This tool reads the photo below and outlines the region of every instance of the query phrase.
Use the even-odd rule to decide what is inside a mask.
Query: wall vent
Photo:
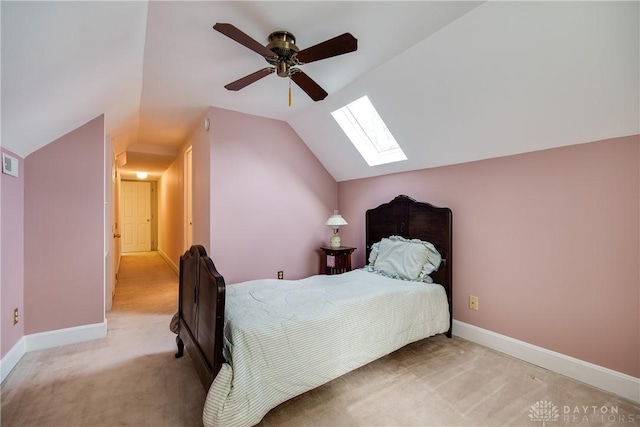
[[[2,168],[2,172],[11,176],[18,177],[18,169],[19,163],[17,159],[2,152],[2,161],[3,159]]]

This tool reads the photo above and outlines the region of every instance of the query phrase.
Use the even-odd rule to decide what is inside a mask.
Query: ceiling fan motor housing
[[[295,36],[287,31],[277,31],[270,34],[268,38],[269,42],[266,47],[277,55],[277,60],[272,60],[267,58],[267,62],[275,66],[277,75],[281,77],[289,77],[290,72],[289,70],[292,65],[297,65],[293,57],[299,52],[299,48],[295,44]]]

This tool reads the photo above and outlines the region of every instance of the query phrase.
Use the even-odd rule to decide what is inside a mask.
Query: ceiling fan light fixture
[[[289,72],[290,66],[288,63],[284,62],[279,62],[276,64],[276,71],[278,76],[283,77],[289,77]]]

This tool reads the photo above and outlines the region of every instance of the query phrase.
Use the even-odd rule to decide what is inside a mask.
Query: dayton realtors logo
[[[542,422],[542,426],[546,427],[546,422],[552,422],[556,421],[560,417],[559,412],[556,406],[552,402],[544,400],[546,401],[539,401],[532,405],[529,410],[529,417],[531,421]]]
[[[563,420],[568,423],[585,423],[589,422],[606,423],[612,424],[615,423],[635,425],[636,422],[640,421],[640,415],[636,414],[621,414],[617,405],[613,406],[599,405],[583,406],[569,406],[565,405],[563,408]]]
[[[545,423],[559,421],[565,425],[570,424],[577,424],[584,425],[588,423],[601,423],[625,425],[636,425],[635,423],[640,422],[640,414],[628,414],[620,413],[618,406],[595,405],[585,406],[573,406],[565,405],[561,407],[562,417],[559,408],[550,401],[545,400],[541,400],[530,406],[529,411],[529,419],[533,422],[542,422],[542,427],[547,427]]]

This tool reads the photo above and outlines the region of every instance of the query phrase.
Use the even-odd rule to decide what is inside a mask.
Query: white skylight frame
[[[366,95],[331,113],[334,118],[369,166],[373,166],[406,160],[407,157]]]

